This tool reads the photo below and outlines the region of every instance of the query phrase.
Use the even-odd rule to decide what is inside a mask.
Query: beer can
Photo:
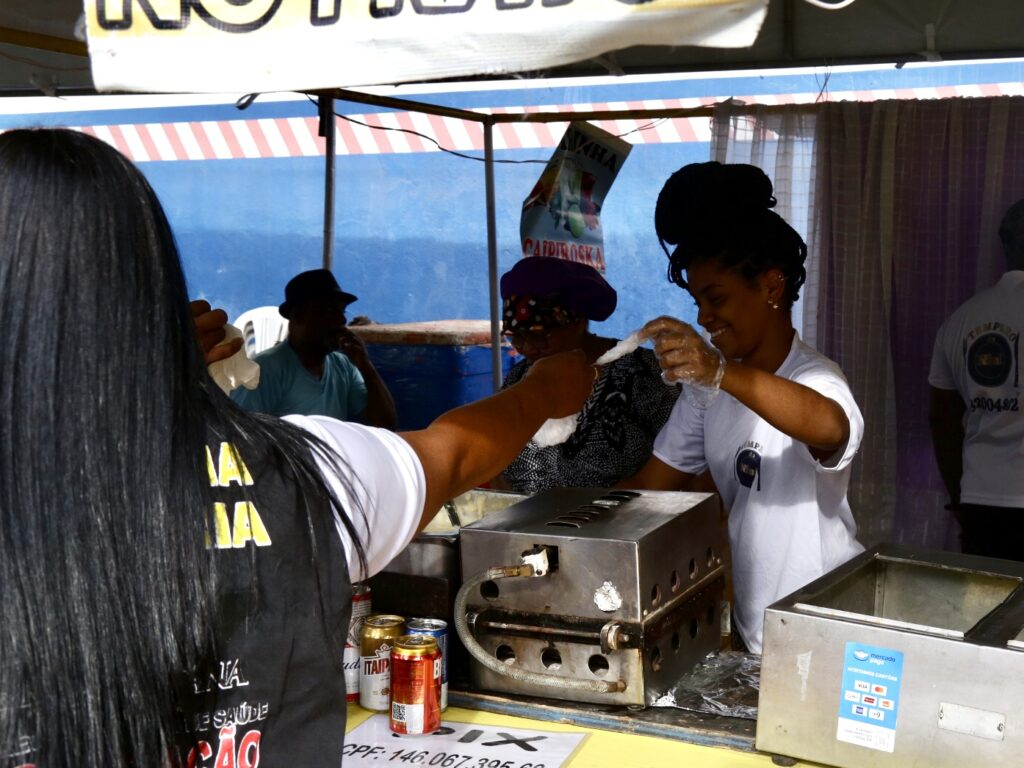
[[[391,682],[391,650],[396,640],[404,634],[404,619],[399,615],[372,615],[364,619],[360,648],[359,705],[372,711],[386,712],[389,708],[389,698]]]
[[[448,676],[447,672],[448,654],[448,623],[440,619],[420,618],[409,619],[406,625],[406,632],[411,635],[422,635],[434,637],[438,645],[441,656],[441,712],[446,711],[448,704]]]
[[[343,664],[346,693],[346,700],[354,704],[359,701],[360,653],[361,634],[364,620],[371,612],[371,591],[369,585],[363,584],[352,584],[351,617],[343,654]]]
[[[441,654],[435,638],[425,635],[405,635],[397,640],[392,650],[392,671],[391,704],[389,720],[390,729],[395,733],[413,735],[429,734],[439,730],[441,723],[440,692],[441,674]]]

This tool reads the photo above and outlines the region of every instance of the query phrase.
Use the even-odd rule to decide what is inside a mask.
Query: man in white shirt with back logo
[[[996,284],[970,298],[950,315],[937,332],[929,377],[930,391],[929,418],[934,449],[942,478],[950,497],[950,508],[961,524],[963,552],[1024,561],[1024,536],[1020,535],[1024,521],[1024,417],[1021,400],[1020,335],[1024,327],[1024,200],[1020,200],[1006,211],[999,230],[1007,261],[1007,270]]]

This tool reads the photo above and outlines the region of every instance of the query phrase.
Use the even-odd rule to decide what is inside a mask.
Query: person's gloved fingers
[[[663,368],[667,368],[682,365],[690,365],[696,370],[707,363],[707,351],[702,339],[694,333],[675,338],[674,342],[656,353]]]
[[[638,334],[642,340],[656,340],[659,336],[673,334],[690,327],[689,325],[675,318],[663,315],[656,318],[645,324]]]

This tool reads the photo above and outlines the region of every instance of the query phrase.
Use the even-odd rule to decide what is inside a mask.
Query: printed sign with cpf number
[[[388,766],[429,766],[435,768],[561,768],[586,739],[586,734],[543,731],[450,722],[444,722],[440,730],[434,734],[415,736],[400,736],[391,732],[386,715],[374,715],[355,728],[346,737],[343,752],[345,768],[384,768]]]

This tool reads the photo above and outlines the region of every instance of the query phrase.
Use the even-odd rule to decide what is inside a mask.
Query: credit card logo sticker
[[[836,735],[836,740],[864,748],[890,753],[894,753],[898,721],[900,686],[902,681],[904,654],[900,650],[870,646],[854,642],[846,642],[845,648]]]

